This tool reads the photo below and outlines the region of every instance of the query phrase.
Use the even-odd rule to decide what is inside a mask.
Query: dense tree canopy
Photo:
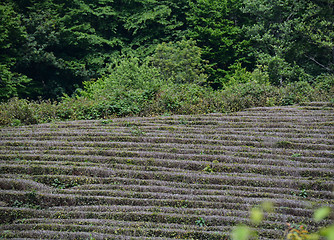
[[[278,85],[300,80],[313,81],[319,76],[333,74],[334,68],[334,11],[334,2],[330,0],[299,0],[295,1],[285,0],[274,1],[260,0],[72,0],[4,0],[0,4],[0,100],[6,100],[14,96],[34,98],[39,97],[57,99],[65,93],[71,94],[84,82],[100,78],[108,74],[108,66],[124,55],[142,58],[157,56],[156,46],[166,41],[165,50],[169,48],[171,52],[178,51],[178,43],[183,39],[193,39],[202,55],[202,61],[194,58],[195,64],[202,63],[206,66],[207,83],[215,88],[223,87],[227,80],[226,76],[233,74],[236,68],[244,68],[249,72],[260,66],[267,71],[271,83]],[[178,59],[169,59],[174,70],[183,57],[181,52]],[[189,75],[184,74],[185,79],[178,79],[180,83],[189,81]],[[198,81],[198,77],[194,77],[194,82]],[[183,74],[177,72],[178,78]]]
[[[324,1],[302,0],[281,0],[277,1],[257,0],[244,0],[243,12],[249,14],[249,18],[252,22],[251,24],[244,26],[253,48],[252,54],[257,60],[259,64],[267,66],[271,81],[275,84],[283,84],[283,82],[288,82],[301,80],[309,80],[318,75],[323,73],[332,74],[334,70],[334,40],[334,3],[332,0]]]
[[[16,70],[16,64],[19,60],[21,56],[19,48],[24,44],[27,39],[26,29],[21,22],[20,18],[15,11],[12,4],[8,4],[6,5],[0,5],[0,73],[0,99],[6,99],[13,96],[17,96],[20,92],[30,80],[26,76],[19,74]]]
[[[240,10],[242,1],[238,0],[197,0],[190,3],[190,9],[187,13],[187,21],[189,25],[188,31],[190,32],[187,35],[197,40],[198,44],[203,50],[203,57],[210,61],[211,67],[210,71],[211,77],[211,83],[215,86],[220,86],[224,76],[230,67],[240,62],[246,65],[249,65],[249,40],[244,37],[243,25],[247,20],[244,15]]]

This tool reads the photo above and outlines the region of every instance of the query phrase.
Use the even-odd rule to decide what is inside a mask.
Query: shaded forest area
[[[249,86],[240,86],[240,84],[256,85],[257,94],[261,96],[262,88],[282,88],[286,90],[273,90],[275,96],[263,105],[290,104],[297,102],[289,98],[286,89],[294,88],[303,89],[297,93],[302,95],[314,91],[316,97],[324,93],[328,96],[333,95],[334,69],[334,0],[281,0],[272,2],[264,0],[75,0],[4,0],[0,5],[0,101],[5,102],[14,97],[33,100],[39,99],[66,102],[71,102],[86,99],[98,101],[100,110],[95,109],[100,117],[103,111],[118,115],[138,114],[145,108],[147,112],[155,108],[165,108],[156,112],[168,112],[185,113],[179,109],[184,106],[181,100],[166,99],[177,93],[182,96],[191,92],[190,98],[207,98],[214,99],[213,95],[223,98],[220,91],[235,91],[242,95]],[[286,92],[281,96],[277,97],[275,91]],[[167,96],[160,107],[161,96]],[[214,107],[218,112],[222,107]]]

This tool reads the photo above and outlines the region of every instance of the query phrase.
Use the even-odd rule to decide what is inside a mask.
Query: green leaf
[[[264,201],[266,202],[263,202],[261,206],[262,206],[263,210],[267,212],[272,212],[274,211],[274,207],[273,203],[269,201]]]
[[[320,230],[320,234],[323,236],[324,236],[328,237],[325,239],[330,240],[334,240],[334,225],[332,225],[326,228],[324,228]]]
[[[329,216],[330,212],[331,212],[331,208],[329,207],[324,207],[317,209],[314,213],[314,217],[315,221],[319,222],[320,221],[324,219]]]
[[[242,225],[241,225],[237,226],[237,227],[233,229],[231,237],[232,237],[232,240],[248,240],[251,234],[251,230],[248,226]]]
[[[251,211],[251,215],[250,218],[253,223],[257,225],[257,224],[261,223],[261,222],[263,219],[263,211],[261,209],[257,208],[253,208]]]

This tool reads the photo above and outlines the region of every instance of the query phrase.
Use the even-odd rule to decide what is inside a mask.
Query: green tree
[[[252,41],[252,45],[253,49],[252,54],[257,60],[258,64],[267,67],[270,79],[273,84],[280,85],[289,82],[303,80],[310,81],[312,77],[316,76],[322,73],[333,73],[334,50],[333,46],[334,28],[333,22],[334,18],[333,6],[333,1],[323,1],[299,0],[295,1],[289,0],[270,1],[262,0],[244,0],[242,11],[247,14],[252,22],[245,27],[247,31],[247,35]]]
[[[23,75],[16,72],[15,65],[20,55],[20,47],[25,41],[27,36],[25,27],[22,25],[21,16],[14,9],[12,4],[2,3],[0,6],[0,74],[0,100],[6,100],[14,96],[18,96],[22,90],[30,80],[30,79]]]
[[[156,49],[152,57],[150,58],[152,65],[158,68],[162,76],[165,81],[171,81],[178,84],[183,83],[189,83],[204,84],[207,80],[208,76],[204,73],[207,66],[206,62],[201,58],[202,51],[196,44],[195,40],[182,40],[174,43],[172,42],[159,44]]]
[[[195,0],[190,2],[190,9],[187,13],[187,19],[189,26],[189,31],[188,35],[197,41],[199,47],[203,48],[203,58],[209,61],[211,68],[209,81],[213,87],[220,87],[224,81],[224,77],[231,67],[237,63],[242,63],[246,67],[251,65],[251,59],[248,58],[249,48],[249,42],[243,35],[242,25],[247,21],[240,9],[241,5],[241,0]]]
[[[20,23],[26,30],[26,36],[19,45],[11,48],[20,52],[19,56],[14,56],[12,60],[2,64],[9,71],[15,69],[17,73],[32,79],[30,85],[18,96],[36,98],[40,96],[47,98],[56,98],[65,93],[71,93],[84,81],[101,77],[106,73],[107,66],[116,58],[123,54],[130,54],[141,57],[146,57],[152,53],[156,45],[164,41],[173,41],[177,39],[181,39],[184,29],[185,16],[184,12],[188,4],[187,0],[178,1],[126,0],[44,0],[40,1],[34,0],[23,1],[19,0],[6,0],[5,7],[11,6],[17,12],[20,19],[12,18],[15,24]],[[10,44],[15,39],[9,39]]]
[[[106,58],[104,49],[109,50],[114,46],[114,42],[99,36],[91,22],[98,21],[93,18],[95,13],[83,1],[55,1],[48,0],[40,2],[34,3],[30,7],[26,9],[21,6],[24,14],[24,23],[27,29],[28,37],[24,45],[23,50],[24,55],[17,64],[17,69],[33,79],[30,89],[29,97],[34,97],[41,96],[49,98],[56,98],[65,93],[73,92],[83,81],[100,76],[98,70],[103,68],[105,58]]]
[[[122,50],[125,51],[131,51],[135,50],[137,56],[147,56],[152,54],[157,44],[171,41],[180,40],[184,34],[184,30],[186,29],[185,21],[185,12],[188,8],[188,0],[134,0],[130,1],[122,0],[117,0],[114,5],[121,22],[121,32],[126,42],[126,44]]]

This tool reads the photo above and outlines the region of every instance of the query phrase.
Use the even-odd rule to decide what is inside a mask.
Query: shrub
[[[79,96],[76,97],[77,101],[81,101],[88,102],[90,106],[86,106],[83,111],[88,111],[88,115],[94,118],[103,116],[106,114],[114,114],[119,116],[132,115],[136,115],[143,111],[144,106],[149,102],[154,99],[155,95],[163,84],[158,70],[149,66],[147,61],[141,62],[136,58],[131,58],[125,57],[113,66],[111,66],[109,75],[94,82],[85,82],[85,89],[79,92]],[[68,103],[72,102],[72,100],[67,100]]]
[[[146,109],[149,111],[161,114],[161,113],[184,114],[200,114],[212,112],[219,112],[223,111],[223,103],[221,100],[219,91],[215,91],[210,88],[202,87],[196,84],[175,84],[171,83],[163,86],[160,91],[157,95],[155,101]]]
[[[328,100],[333,101],[334,99],[334,74],[324,74],[319,76],[318,76],[315,81],[314,86],[317,96],[323,98],[320,100]]]
[[[261,84],[254,82],[248,82],[246,83],[234,85],[222,91],[222,99],[225,105],[225,110],[229,112],[238,111],[248,108],[258,106],[258,107],[265,106],[271,106],[279,104],[279,89],[273,86],[265,84]]]
[[[302,102],[305,102],[317,100],[317,98],[315,95],[314,89],[308,82],[302,81],[298,81],[300,82],[296,82],[288,84],[284,89],[283,87],[282,98],[282,105],[290,105]]]
[[[13,98],[6,103],[2,103],[0,107],[1,111],[0,125],[4,125],[13,124],[13,125],[26,124],[34,124],[38,123],[37,116],[36,116],[32,107],[28,101],[24,99]]]
[[[10,125],[17,126],[23,124],[29,125],[30,124],[34,124],[48,122],[59,119],[57,116],[57,103],[53,103],[50,101],[29,101],[25,99],[12,98],[7,102],[0,104],[0,125]]]
[[[231,66],[230,69],[233,70],[227,73],[229,74],[226,75],[224,80],[225,84],[225,88],[226,88],[240,84],[249,83],[249,82],[254,83],[261,84],[265,84],[269,85],[269,76],[266,67],[260,65],[252,72],[247,71],[247,69],[242,67],[240,63]]]

